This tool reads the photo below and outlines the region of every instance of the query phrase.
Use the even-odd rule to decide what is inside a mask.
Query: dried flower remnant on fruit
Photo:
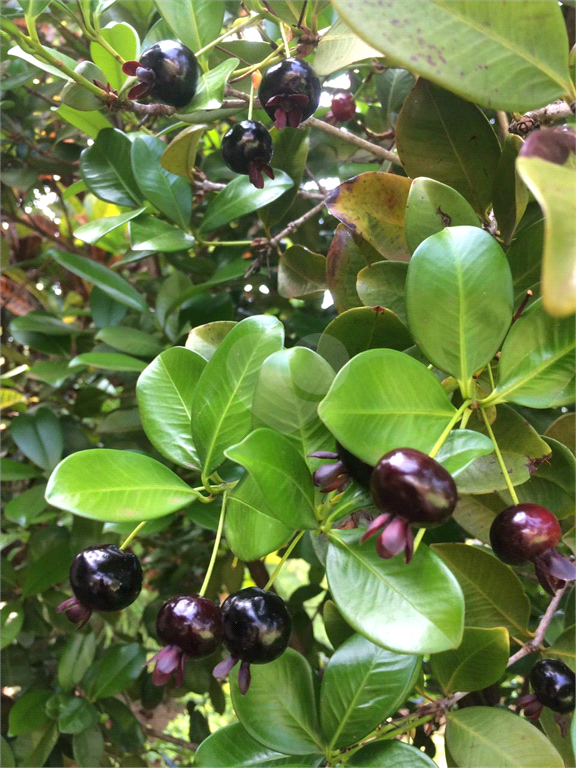
[[[70,584],[75,596],[58,605],[57,612],[65,612],[68,619],[82,627],[88,620],[93,611],[100,612],[112,612],[124,609],[133,603],[139,595],[142,587],[142,570],[139,560],[132,552],[119,550],[115,545],[103,545],[86,548],[76,555],[70,567]]]
[[[533,693],[520,696],[517,703],[519,709],[523,709],[526,716],[530,719],[536,720],[540,717],[544,705],[559,714],[565,714],[574,710],[575,706],[575,684],[576,678],[574,673],[565,663],[558,659],[544,659],[536,662],[532,668],[529,677]]]
[[[139,61],[128,61],[123,64],[123,72],[128,75],[137,77],[141,82],[129,91],[128,95],[129,99],[138,99],[148,96],[176,108],[182,108],[189,104],[196,92],[199,76],[199,66],[194,53],[181,43],[173,40],[163,40],[148,48],[141,56]]]
[[[555,548],[559,542],[562,534],[558,519],[547,509],[534,503],[521,503],[507,508],[496,516],[490,528],[490,542],[495,555],[506,564],[517,566],[532,561],[539,582],[546,591],[552,595],[568,581],[576,580],[576,566],[572,560],[558,552]]]
[[[264,185],[263,172],[270,178],[274,180],[274,173],[269,164],[273,154],[273,145],[271,137],[267,130],[261,123],[249,120],[245,120],[233,126],[223,137],[221,149],[224,161],[228,167],[236,173],[248,175],[251,183],[258,189],[262,189]]]
[[[319,104],[321,88],[319,79],[313,69],[307,62],[297,59],[286,59],[267,70],[262,79],[258,93],[259,99],[263,107],[269,116],[274,122],[275,127],[279,130],[287,126],[296,128],[305,120],[312,116]]]
[[[221,608],[206,598],[195,594],[173,597],[162,606],[157,616],[156,627],[158,637],[166,646],[148,661],[155,664],[152,681],[157,685],[164,685],[174,674],[177,687],[181,686],[183,679],[186,658],[199,659],[209,656],[217,650],[223,640],[223,630]]]
[[[250,664],[265,664],[275,660],[286,650],[290,639],[292,624],[291,618],[283,601],[279,596],[256,587],[249,587],[229,596],[222,605],[222,612],[224,632],[224,643],[231,655],[214,668],[213,675],[217,677],[226,676],[237,663],[241,662],[238,677],[239,690],[242,694],[246,694],[249,688],[251,679]]]

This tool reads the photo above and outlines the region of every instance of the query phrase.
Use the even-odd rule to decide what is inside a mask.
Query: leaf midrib
[[[528,373],[521,379],[506,388],[501,388],[500,382],[492,394],[498,398],[495,402],[503,401],[502,399],[519,388],[525,385],[537,376],[543,371],[551,367],[564,357],[571,353],[575,349],[576,345],[570,343],[570,346],[558,353],[558,354],[543,361],[540,365],[530,369]],[[516,365],[515,368],[519,367],[524,359],[523,357]],[[528,353],[532,352],[529,349]]]

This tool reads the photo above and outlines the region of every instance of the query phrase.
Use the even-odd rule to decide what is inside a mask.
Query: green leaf
[[[67,578],[72,559],[67,542],[52,547],[34,560],[27,570],[22,592],[24,598],[44,592],[54,584],[62,582]]]
[[[354,768],[434,768],[437,764],[433,761],[422,751],[399,740],[394,739],[384,742],[368,744],[354,754]]]
[[[93,726],[80,733],[74,733],[72,740],[73,756],[79,768],[99,768],[103,763],[105,759],[104,755],[105,745],[100,726]]]
[[[59,657],[57,678],[60,686],[64,692],[69,692],[78,684],[86,672],[91,666],[94,660],[96,649],[96,641],[94,633],[90,632],[87,634],[78,633],[71,636],[66,643]]]
[[[295,298],[324,291],[326,287],[326,259],[320,254],[315,253],[300,245],[290,246],[280,257],[278,267],[278,293],[285,298]]]
[[[60,94],[60,99],[62,103],[78,111],[98,111],[104,106],[103,102],[93,93],[72,80],[71,82],[66,83]],[[104,73],[100,68],[90,61],[83,61],[75,67],[75,72],[83,77],[90,82],[97,80],[106,83],[106,77]],[[110,127],[109,124],[105,127]]]
[[[545,706],[542,711],[539,718],[539,723],[549,740],[562,757],[565,766],[576,765],[576,758],[572,746],[570,736],[570,727],[568,727],[568,732],[563,735],[558,724],[555,719],[555,713]],[[573,714],[565,719],[574,720]]]
[[[13,642],[17,637],[22,627],[25,618],[24,609],[21,604],[14,602],[7,602],[0,610],[0,623],[2,632],[0,642],[0,648],[2,650]]]
[[[8,50],[7,55],[17,57],[54,76],[59,79],[70,80],[70,78],[58,67],[44,62],[43,60],[28,53],[18,46],[14,46]],[[58,60],[60,61],[70,69],[74,70],[78,62],[62,52],[58,51]],[[41,48],[53,56],[53,50],[46,46],[41,46]]]
[[[87,695],[91,701],[113,696],[123,691],[138,678],[142,671],[146,657],[146,650],[136,642],[120,646],[113,646],[107,649],[101,657],[92,665],[83,679],[83,685]]]
[[[446,744],[458,765],[465,765],[471,768],[516,768],[520,765],[524,768],[563,768],[564,763],[560,756],[541,731],[524,719],[506,709],[487,707],[471,707],[447,713]]]
[[[15,318],[10,325],[10,330],[18,332],[31,332],[53,336],[67,336],[76,334],[81,331],[78,327],[62,321],[46,313],[33,311],[24,316]]]
[[[437,454],[435,458],[453,477],[457,481],[459,473],[463,471],[476,457],[492,454],[494,450],[494,446],[490,438],[472,430],[458,429],[452,431]]]
[[[104,265],[78,255],[52,249],[48,252],[59,264],[69,271],[96,286],[107,295],[119,303],[146,314],[149,310],[148,304],[142,295],[127,281]]]
[[[573,623],[559,635],[550,646],[544,649],[545,655],[551,658],[559,658],[574,672],[576,672],[575,632],[575,626]]]
[[[379,172],[366,172],[352,178],[334,189],[327,197],[326,204],[328,211],[337,219],[363,238],[385,258],[406,261],[410,257],[404,234],[404,214],[411,180],[399,175]]]
[[[89,297],[90,309],[94,325],[99,328],[118,325],[124,317],[127,311],[126,305],[118,302],[100,288],[94,285]]]
[[[3,736],[0,739],[0,761],[1,765],[5,768],[16,768],[16,763],[15,758],[10,745]]]
[[[22,8],[27,16],[33,19],[37,18],[47,7],[50,4],[51,0],[18,0],[19,4]]]
[[[430,656],[432,672],[446,693],[460,691],[476,691],[486,688],[499,680],[505,673],[510,652],[508,631],[504,627],[484,628],[466,627],[462,642],[459,648]]]
[[[314,503],[314,488],[309,470],[303,457],[288,438],[272,430],[262,428],[252,432],[241,442],[224,451],[226,456],[246,468],[258,489],[267,501],[268,507],[265,512],[269,509],[274,517],[293,529],[313,529],[317,527]]]
[[[549,437],[543,437],[546,443],[552,451],[530,475],[528,481],[517,487],[517,494],[520,502],[536,503],[554,511],[555,516],[559,519],[572,517],[574,513],[575,489],[572,480],[576,470],[576,461],[573,452],[561,443]],[[509,497],[505,492],[501,497],[507,502]]]
[[[64,104],[63,104],[53,113],[84,133],[95,141],[100,131],[112,128],[109,121],[99,110],[89,111],[81,111]],[[77,182],[83,184],[84,188],[88,188],[83,182]]]
[[[535,0],[525,7],[515,3],[496,6],[486,3],[471,3],[464,0],[433,0],[428,5],[424,24],[422,17],[422,4],[417,0],[392,0],[387,5],[378,8],[378,23],[374,24],[374,7],[370,0],[356,0],[352,3],[341,0],[334,0],[333,4],[338,13],[360,38],[411,71],[429,79],[469,100],[490,108],[523,112],[548,104],[571,90],[568,62],[568,45],[562,15],[556,4]]]
[[[41,407],[33,414],[21,414],[12,420],[10,427],[12,438],[22,453],[28,458],[44,470],[51,471],[59,461],[63,450],[63,437],[59,420],[49,408]]]
[[[513,277],[515,300],[517,304],[524,299],[528,289],[532,288],[540,281],[544,236],[544,220],[540,218],[520,230],[517,234],[506,253],[509,262]]]
[[[41,727],[17,738],[12,744],[19,766],[29,766],[33,768],[44,766],[59,737],[59,730],[56,722],[51,721],[46,723]]]
[[[255,427],[268,426],[290,438],[304,457],[316,450],[330,450],[333,445],[333,438],[319,418],[317,412],[318,404],[326,394],[334,377],[334,372],[326,361],[310,349],[298,346],[287,350],[281,350],[270,355],[262,364],[254,392],[253,411]]]
[[[462,636],[464,612],[463,596],[456,579],[439,558],[424,545],[420,545],[408,567],[401,555],[386,561],[378,557],[373,542],[360,545],[357,531],[331,531],[330,535],[326,568],[331,594],[338,608],[349,624],[365,637],[377,645],[402,653],[434,653],[459,646]]]
[[[194,169],[197,151],[202,135],[208,126],[204,124],[193,125],[181,131],[170,143],[165,149],[160,160],[161,166],[168,172],[182,176],[188,179],[192,170]]]
[[[46,486],[43,482],[29,488],[25,491],[16,495],[5,505],[4,512],[6,519],[10,520],[25,528],[43,512],[47,505],[44,496]]]
[[[452,187],[430,178],[421,177],[414,180],[411,186],[405,212],[405,227],[407,243],[412,253],[426,238],[451,226],[481,226],[478,216],[465,198]]]
[[[327,32],[323,34],[315,53],[314,62],[314,68],[320,78],[364,59],[378,57],[382,54],[368,45],[349,28],[343,19],[338,19]]]
[[[60,706],[60,710],[58,718],[58,725],[61,733],[76,734],[94,726],[98,720],[98,712],[92,704],[87,699],[75,696],[71,696],[68,700]]]
[[[185,230],[189,228],[192,205],[192,190],[188,181],[163,169],[160,162],[166,148],[165,144],[158,138],[154,136],[135,137],[132,143],[132,169],[137,183],[144,197],[168,218]]]
[[[60,387],[68,377],[83,369],[82,365],[70,367],[70,360],[50,361],[45,360],[34,363],[30,369],[29,374],[31,377],[47,383],[56,388]]]
[[[199,465],[197,453],[192,438],[191,411],[193,398],[199,378],[205,366],[205,361],[193,351],[180,347],[174,347],[163,352],[143,371],[138,380],[136,390],[143,428],[152,444],[162,455],[180,465],[192,469],[197,469]]]
[[[69,363],[74,366],[80,364],[100,369],[116,371],[139,372],[143,371],[146,367],[146,363],[136,358],[126,355],[112,352],[110,353],[105,352],[101,353],[97,352],[79,354]]]
[[[369,265],[358,272],[356,287],[357,293],[364,305],[370,307],[380,306],[392,310],[405,325],[407,325],[407,319],[405,303],[405,285],[408,265],[402,262],[386,261],[379,261]]]
[[[374,78],[376,88],[376,92],[381,105],[381,111],[380,116],[386,126],[391,127],[395,125],[398,114],[406,98],[415,84],[414,76],[407,69],[397,68],[390,68],[381,74],[377,74]]]
[[[254,388],[260,367],[268,356],[282,347],[283,339],[283,327],[279,321],[269,316],[255,316],[241,321],[230,331],[217,348],[200,377],[192,404],[192,426],[193,438],[206,473],[211,474],[224,459],[224,450],[244,438],[251,428],[252,416],[251,410]]]
[[[8,735],[13,736],[29,733],[46,725],[50,719],[44,710],[44,706],[48,700],[55,693],[51,690],[41,689],[35,689],[27,692],[20,696],[9,711],[9,728]]]
[[[191,103],[180,111],[177,115],[185,120],[188,115],[192,114],[192,122],[198,123],[202,121],[211,122],[211,112],[217,111],[223,101],[226,83],[231,74],[239,64],[239,60],[235,58],[228,58],[212,69],[201,75],[196,93]]]
[[[113,326],[101,328],[96,335],[95,339],[103,342],[109,346],[126,353],[130,353],[144,357],[153,357],[164,351],[164,345],[159,342],[157,338],[148,333],[135,328]]]
[[[541,298],[527,308],[514,324],[504,342],[498,368],[498,383],[496,389],[484,402],[488,404],[508,401],[534,408],[548,408],[571,404],[574,400],[575,387],[574,376],[574,360],[575,338],[573,317],[561,319],[551,317],[545,312]]]
[[[290,538],[294,530],[275,518],[267,500],[262,494],[252,476],[248,475],[229,493],[224,527],[226,540],[231,550],[237,558],[245,562],[259,559],[270,553],[275,551]]]
[[[327,395],[319,406],[319,415],[336,439],[365,462],[374,466],[385,453],[398,446],[407,445],[425,452],[431,449],[455,412],[441,385],[430,371],[422,363],[396,350],[376,349],[362,352],[351,360],[339,371]]]
[[[305,658],[289,647],[279,658],[267,665],[251,665],[252,681],[246,696],[239,693],[236,672],[230,675],[230,685],[233,706],[240,723],[252,737],[269,748],[293,755],[306,755],[316,752],[324,752],[318,733],[318,727],[313,672]],[[265,706],[266,717],[261,716]]]
[[[125,61],[131,61],[138,58],[139,46],[138,36],[133,27],[124,22],[111,22],[99,30],[100,35]],[[90,54],[95,64],[101,68],[111,86],[116,90],[120,90],[127,78],[122,69],[121,63],[96,41],[90,43]]]
[[[163,252],[167,253],[188,250],[196,243],[194,237],[157,218],[143,215],[130,223],[130,240],[133,251]]]
[[[408,175],[413,177],[424,176],[432,178],[453,188],[465,198],[482,218],[491,204],[493,184],[501,151],[499,142],[490,123],[478,106],[420,78],[405,101],[396,124],[397,151]]]
[[[0,473],[4,482],[9,482],[35,478],[42,474],[40,470],[33,466],[2,457],[0,460]]]
[[[261,220],[270,227],[276,225],[285,218],[296,198],[304,172],[310,146],[309,129],[301,130],[288,129],[279,131],[274,128],[271,132],[274,153],[272,165],[274,170],[278,169],[287,173],[295,184],[275,201],[260,212]]]
[[[338,313],[362,304],[356,289],[356,280],[360,270],[374,262],[378,261],[379,255],[371,248],[372,253],[368,254],[367,249],[360,247],[361,238],[354,239],[352,232],[342,224],[338,224],[336,231],[328,252],[326,262],[326,280]],[[367,302],[371,306],[375,306],[371,302]]]
[[[453,227],[427,238],[416,250],[409,265],[406,286],[406,300],[409,326],[420,349],[435,366],[457,378],[464,395],[469,396],[473,374],[487,364],[497,352],[512,320],[513,308],[512,278],[506,258],[498,243],[487,232],[475,227]],[[491,323],[485,323],[488,316]]]
[[[525,593],[520,580],[510,567],[500,561],[488,551],[471,545],[456,543],[433,544],[432,548],[443,560],[457,579],[463,591],[466,607],[465,626],[489,628],[496,627],[506,627],[512,637],[526,637],[530,611],[530,603]]]
[[[264,768],[306,768],[318,765],[322,759],[318,754],[291,756],[281,753],[264,746],[250,735],[240,723],[234,723],[221,728],[210,736],[200,745],[195,755],[194,765],[200,768],[243,768],[257,766]]]
[[[320,713],[323,735],[332,750],[353,744],[369,733],[381,722],[394,713],[410,692],[422,663],[418,656],[397,654],[375,645],[359,635],[354,635],[338,648],[330,660],[322,678],[320,701]]]
[[[576,309],[576,300],[573,288],[576,281],[576,266],[573,256],[576,249],[576,223],[573,216],[566,216],[566,211],[570,210],[576,191],[576,178],[571,168],[546,161],[536,157],[519,157],[516,163],[517,171],[542,208],[545,218],[544,257],[542,271],[542,294],[545,309],[551,316],[563,318],[572,315]]]
[[[135,523],[161,517],[183,507],[197,497],[197,493],[165,466],[147,456],[126,451],[106,449],[93,449],[74,453],[61,462],[50,477],[46,493],[46,497],[50,504],[83,517],[111,522],[131,521]]]
[[[280,197],[285,191],[293,186],[293,180],[284,171],[276,171],[274,180],[267,180],[263,189],[256,189],[251,183],[247,177],[240,176],[232,181],[214,197],[206,209],[199,231],[201,235],[207,234],[244,215],[259,209]]]
[[[81,226],[74,231],[74,237],[92,245],[96,243],[107,234],[113,231],[137,216],[143,213],[147,208],[141,207],[123,214],[116,216],[93,220]]]
[[[206,360],[210,360],[216,350],[222,341],[237,323],[234,321],[215,321],[201,326],[197,326],[190,331],[186,340],[185,347],[198,354]]]
[[[334,649],[338,649],[341,645],[356,634],[350,626],[345,620],[332,600],[328,599],[324,604],[322,615],[325,627],[326,633]]]
[[[509,133],[506,137],[495,175],[493,194],[493,209],[496,217],[501,238],[506,245],[510,243],[516,229],[526,209],[529,199],[528,189],[521,179],[515,167],[517,156],[523,144],[522,139],[518,136]]]
[[[413,345],[413,340],[409,331],[392,310],[379,306],[348,309],[339,315],[328,324],[318,342],[318,353],[324,357],[336,371],[340,370],[351,358],[368,349],[383,348],[403,350]]]
[[[171,28],[178,39],[194,52],[211,42],[220,34],[225,9],[222,3],[215,3],[210,0],[157,0],[155,4],[158,11]]]
[[[131,169],[131,140],[122,132],[113,128],[107,128],[99,132],[93,145],[83,150],[80,157],[80,174],[88,189],[100,199],[123,206],[132,207],[141,205],[142,197]]]

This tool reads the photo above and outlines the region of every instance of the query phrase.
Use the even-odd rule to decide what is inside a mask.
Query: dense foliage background
[[[496,513],[518,500],[547,506],[562,523],[561,551],[569,556],[574,547],[574,250],[576,243],[573,114],[574,3],[493,1],[250,0],[9,0],[2,8],[2,455],[2,766],[297,766],[301,765],[543,767],[575,765],[569,715],[560,726],[548,708],[532,723],[515,707],[537,658],[560,658],[574,670],[574,605],[570,585],[549,596],[538,583],[531,563],[513,569],[495,558],[487,534]],[[174,595],[198,592],[206,575],[225,497],[228,509],[206,595],[219,602],[245,585],[265,586],[279,563],[274,587],[287,603],[295,625],[290,648],[272,664],[253,668],[252,689],[242,698],[233,672],[229,683],[210,674],[220,655],[187,664],[183,686],[154,686],[144,661],[159,649],[154,622],[160,605]],[[359,534],[376,512],[362,485],[324,494],[312,484],[313,450],[334,451],[336,440],[371,466],[388,450],[406,445],[434,455],[456,479],[460,500],[452,521],[426,531],[412,562],[379,559],[372,541],[359,545]],[[234,122],[247,118],[253,74],[282,58],[287,51],[312,63],[323,85],[316,116],[298,128],[272,129],[274,177],[259,190],[225,166],[220,151],[222,137]],[[93,544],[121,543],[141,521],[148,521],[131,543],[146,576],[139,600],[121,613],[96,613],[79,631],[55,608],[70,595],[67,572],[75,553]],[[130,99],[122,65],[159,40],[176,38],[197,53],[203,76],[192,104],[182,110]],[[328,116],[334,95],[352,93],[357,112],[345,123]],[[270,128],[270,120],[256,101],[253,118]]]

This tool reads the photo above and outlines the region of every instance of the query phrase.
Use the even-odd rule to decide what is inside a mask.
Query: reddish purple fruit
[[[312,116],[318,107],[320,98],[321,88],[320,82],[312,67],[306,62],[300,59],[286,59],[267,70],[262,79],[258,93],[260,103],[279,130],[287,126],[296,128],[305,120]]]
[[[248,175],[251,182],[256,188],[260,189],[264,187],[263,172],[270,178],[274,180],[274,173],[269,164],[273,154],[273,145],[271,137],[268,131],[261,123],[249,120],[245,120],[233,126],[223,137],[221,148],[222,156],[227,166],[236,173]]]
[[[221,608],[206,598],[195,594],[173,597],[161,607],[157,617],[156,626],[158,637],[166,646],[148,662],[156,662],[153,674],[153,682],[157,685],[161,685],[168,681],[174,672],[177,686],[182,684],[186,658],[200,659],[208,656],[215,652],[220,645],[224,635]]]
[[[335,95],[331,102],[331,109],[327,116],[327,121],[331,115],[337,122],[348,122],[355,116],[356,106],[355,100],[351,94],[347,92],[343,92]]]
[[[192,99],[196,92],[200,72],[198,63],[194,53],[181,43],[173,40],[163,40],[153,45],[142,54],[139,61],[128,61],[123,64],[122,69],[125,74],[136,77],[141,81],[128,92],[129,99],[138,99],[149,95],[155,99],[176,108],[181,108],[187,105]]]

